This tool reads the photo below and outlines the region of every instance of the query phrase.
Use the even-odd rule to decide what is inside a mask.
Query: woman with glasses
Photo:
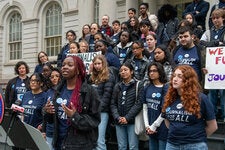
[[[31,75],[30,80],[30,91],[26,92],[23,97],[21,105],[25,110],[24,112],[24,116],[23,121],[32,126],[36,128],[38,128],[38,126],[42,124],[43,117],[42,114],[42,109],[46,102],[47,98],[47,96],[45,92],[44,93],[42,89],[43,85],[43,75],[39,73],[35,73]]]
[[[88,42],[89,46],[89,52],[94,52],[95,48],[95,46],[94,35],[99,32],[100,32],[100,27],[98,23],[92,23],[90,26],[90,34],[85,37],[85,40]]]
[[[149,83],[145,85],[144,89],[144,93],[142,98],[143,106],[143,113],[146,132],[149,136],[149,149],[152,150],[165,150],[166,146],[167,133],[168,131],[166,127],[164,121],[156,130],[151,127],[150,127],[155,121],[157,119],[161,112],[164,100],[164,95],[166,94],[168,87],[167,83],[166,85],[167,79],[163,66],[160,63],[156,62],[152,62],[148,67],[148,71]]]
[[[144,47],[144,43],[141,41],[134,41],[132,44],[131,49],[132,47],[132,55],[133,55],[131,59],[127,60],[127,61],[131,63],[131,64],[134,69],[133,76],[134,74],[134,79],[136,80],[143,81],[148,79],[147,74],[147,68],[149,64],[149,60],[143,55]]]
[[[84,26],[83,24],[82,31],[82,35],[79,39],[78,41],[81,42],[79,41],[85,40],[86,37],[90,35],[90,30],[91,28],[89,24],[85,24]]]

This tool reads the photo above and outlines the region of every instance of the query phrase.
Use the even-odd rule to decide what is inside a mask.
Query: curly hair
[[[26,74],[28,74],[30,72],[29,67],[26,62],[22,61],[18,61],[20,62],[17,62],[14,68],[15,74],[19,75],[19,67],[23,65],[25,66],[26,70]]]
[[[95,84],[103,83],[104,82],[108,80],[109,78],[109,70],[108,66],[107,61],[104,55],[96,55],[92,61],[93,63],[97,60],[100,60],[102,63],[102,69],[101,71],[97,71],[93,66],[93,69],[91,77],[91,82]]]
[[[182,82],[183,82],[180,88],[181,89],[181,93],[180,98],[184,107],[185,110],[195,115],[199,118],[201,117],[200,110],[200,103],[199,94],[201,91],[201,87],[198,81],[198,77],[194,69],[191,67],[187,65],[180,65],[175,68],[174,73],[178,68],[183,73],[182,78]],[[165,113],[167,107],[171,105],[178,97],[179,95],[177,89],[173,88],[173,81],[174,75],[173,75],[170,80],[170,86],[167,93],[165,97],[164,106],[163,104],[162,112]]]
[[[159,22],[167,22],[169,20],[173,19],[177,17],[177,11],[174,6],[173,6],[169,4],[164,4],[158,11],[158,18]]]

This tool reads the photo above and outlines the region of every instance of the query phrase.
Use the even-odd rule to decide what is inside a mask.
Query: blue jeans
[[[165,150],[166,148],[166,144],[167,142],[162,140],[154,139],[156,138],[149,137],[149,150]]]
[[[53,145],[52,147],[52,142],[53,138],[51,137],[46,137],[47,144],[49,145],[50,150],[54,150]]]
[[[138,137],[135,133],[134,128],[134,124],[130,124],[126,125],[116,125],[116,131],[118,146],[118,150],[128,150],[127,146],[129,145],[129,150],[138,150],[138,141],[139,143]]]
[[[221,111],[223,119],[225,118],[224,108],[225,94],[225,90],[219,89],[220,90],[212,89],[210,91],[209,89],[208,97],[209,99],[212,103],[214,107],[214,111],[216,115],[218,112],[217,108],[217,104],[218,100],[220,100]],[[219,98],[218,95],[218,94],[220,95],[220,99],[217,98]]]
[[[166,150],[208,150],[207,144],[204,142],[196,143],[192,144],[188,144],[174,145],[168,142],[167,142],[166,146]]]
[[[96,150],[107,150],[107,148],[105,142],[105,138],[106,130],[109,118],[109,114],[105,112],[102,112],[101,115],[101,121],[98,127],[98,133],[99,133],[98,137]]]

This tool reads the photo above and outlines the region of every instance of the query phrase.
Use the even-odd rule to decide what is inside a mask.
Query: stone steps
[[[209,150],[225,150],[225,145],[224,141],[225,137],[225,123],[223,122],[219,122],[221,121],[217,122],[218,126],[218,130],[213,134],[207,138],[207,142]]]

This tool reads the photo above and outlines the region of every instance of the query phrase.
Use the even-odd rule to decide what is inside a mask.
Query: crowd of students
[[[219,94],[222,111],[222,119],[224,119],[224,102],[225,94],[224,90],[209,90],[208,98],[202,91],[204,84],[203,79],[207,71],[205,67],[205,47],[210,46],[219,46],[224,45],[224,31],[225,10],[221,8],[225,2],[221,0],[219,7],[211,11],[212,27],[205,31],[205,25],[200,20],[207,14],[206,7],[208,3],[203,0],[195,0],[186,9],[182,20],[178,20],[176,8],[169,4],[163,5],[158,11],[157,15],[148,13],[148,3],[139,4],[140,16],[136,15],[136,9],[132,8],[128,10],[129,19],[121,23],[115,19],[110,27],[108,14],[102,17],[102,25],[95,23],[83,25],[81,36],[76,43],[77,35],[72,29],[66,33],[67,44],[63,46],[57,58],[57,63],[54,67],[48,59],[48,55],[43,51],[38,53],[38,63],[32,75],[28,78],[29,68],[26,62],[20,60],[15,66],[15,72],[18,76],[10,80],[7,85],[5,95],[6,107],[10,108],[13,103],[18,104],[25,108],[24,121],[41,131],[51,150],[71,149],[100,150],[107,150],[106,136],[109,124],[114,123],[118,146],[118,150],[136,150],[140,148],[139,139],[134,130],[135,126],[134,119],[143,108],[144,121],[146,133],[149,137],[149,150],[174,150],[178,149],[187,150],[194,147],[200,150],[207,149],[206,137],[214,132],[217,128],[216,118],[217,108],[217,99]],[[87,74],[82,58],[68,54],[99,52],[102,54],[95,56]],[[14,146],[14,150],[21,149]]]

